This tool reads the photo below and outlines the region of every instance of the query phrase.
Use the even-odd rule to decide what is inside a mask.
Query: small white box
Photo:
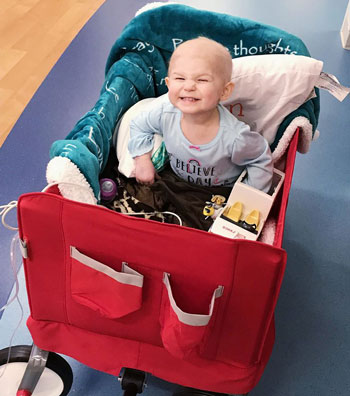
[[[252,240],[256,240],[259,236],[273,204],[284,180],[285,174],[277,169],[274,169],[272,185],[269,192],[265,193],[246,184],[243,181],[246,175],[246,170],[242,173],[236,182],[233,188],[226,204],[219,215],[215,220],[209,231],[221,235],[231,238],[240,238]],[[240,225],[253,210],[258,210],[260,215],[259,222],[255,230],[251,231],[244,228]],[[237,202],[242,202],[242,212],[238,223],[228,218],[225,214],[230,207]]]

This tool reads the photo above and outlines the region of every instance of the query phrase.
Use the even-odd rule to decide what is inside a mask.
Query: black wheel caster
[[[22,382],[23,376],[28,364],[32,350],[32,346],[28,345],[20,345],[0,350],[0,382],[1,396],[28,395],[32,394],[25,390],[18,390],[19,386]],[[53,352],[46,352],[47,358],[45,366],[39,371],[43,371],[35,387],[37,393],[41,395],[54,396],[66,396],[69,392],[71,388],[73,380],[73,374],[70,366],[63,357]]]
[[[123,396],[135,396],[140,393],[142,393],[146,385],[146,373],[142,371],[134,369],[125,368],[119,378],[119,380],[121,383],[122,390],[124,390]]]

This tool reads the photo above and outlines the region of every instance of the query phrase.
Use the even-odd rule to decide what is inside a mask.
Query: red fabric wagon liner
[[[274,344],[274,312],[286,264],[286,252],[280,248],[293,169],[297,140],[297,133],[290,146],[286,162],[286,179],[272,213],[277,220],[274,246],[255,241],[233,240],[218,235],[185,227],[129,217],[101,207],[71,201],[54,193],[33,193],[21,195],[18,204],[20,238],[27,243],[27,256],[24,260],[28,297],[31,311],[28,326],[35,344],[44,349],[68,355],[96,369],[117,375],[122,367],[131,367],[149,372],[161,378],[181,385],[225,393],[244,393],[250,391],[257,383],[266,365]],[[86,289],[79,281],[80,276],[86,277],[90,286]],[[200,321],[188,321],[193,316]],[[85,300],[95,300],[87,304]]]

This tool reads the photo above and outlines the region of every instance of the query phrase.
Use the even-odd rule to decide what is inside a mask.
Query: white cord
[[[10,260],[15,280],[15,294],[4,306],[0,308],[0,312],[5,310],[16,298],[20,307],[21,313],[20,319],[18,323],[11,336],[10,341],[8,354],[7,361],[5,365],[4,369],[0,374],[0,379],[4,374],[8,364],[10,360],[12,341],[17,331],[22,323],[24,315],[24,310],[19,298],[19,283],[17,273],[16,260],[15,247],[16,241],[18,244],[19,238],[18,232],[16,233],[11,242],[10,255]]]
[[[18,227],[14,227],[6,223],[5,219],[7,215],[13,208],[17,207],[17,201],[14,200],[4,205],[0,205],[0,214],[2,223],[7,229],[15,231],[18,231]],[[46,186],[41,192],[45,192],[50,188],[56,185],[63,184],[69,185],[77,187],[77,186],[87,190],[91,195],[94,202],[96,201],[96,199],[92,192],[87,188],[83,186],[77,185],[76,183],[64,182],[54,182],[56,183],[51,183]]]
[[[18,232],[12,239],[11,243],[10,252],[10,261],[15,280],[16,290],[15,294],[4,306],[0,308],[0,312],[6,309],[17,297],[19,290],[19,285],[17,275],[16,261],[15,252],[15,243],[19,241],[19,237]]]
[[[182,221],[180,217],[176,214],[172,212],[166,211],[162,212],[157,211],[153,212],[147,212],[141,213],[143,212],[137,213],[120,213],[122,214],[130,216],[138,216],[151,215],[164,214],[168,214],[173,216],[177,218],[180,226],[182,226]]]
[[[16,227],[11,226],[5,222],[5,218],[8,213],[14,208],[17,207],[17,201],[12,201],[5,205],[0,205],[0,214],[2,222],[3,225],[7,228],[11,230],[16,231],[19,229]]]

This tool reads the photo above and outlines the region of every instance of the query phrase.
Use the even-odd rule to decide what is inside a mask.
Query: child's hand
[[[149,185],[154,183],[155,178],[157,175],[149,154],[148,154],[143,155],[138,157],[135,157],[135,173],[136,181],[141,184],[144,184]]]

